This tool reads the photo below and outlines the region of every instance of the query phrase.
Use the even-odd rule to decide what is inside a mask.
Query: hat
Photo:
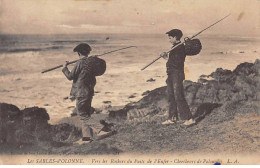
[[[74,52],[78,52],[82,54],[89,54],[92,49],[91,48],[87,43],[82,43],[78,45],[73,49]]]
[[[178,29],[173,29],[165,33],[169,35],[167,36],[170,36],[175,37],[176,35],[177,39],[180,39],[183,35],[182,31]]]

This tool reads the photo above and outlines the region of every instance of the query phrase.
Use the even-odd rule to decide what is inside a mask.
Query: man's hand
[[[169,58],[168,57],[168,54],[165,52],[164,52],[159,55],[165,59]]]
[[[70,61],[66,61],[63,65],[63,67],[67,67],[69,62]]]

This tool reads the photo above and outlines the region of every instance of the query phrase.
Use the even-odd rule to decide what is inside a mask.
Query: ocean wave
[[[251,53],[256,53],[259,51],[255,50],[233,50],[231,51],[225,51],[211,52],[211,54],[221,55],[230,54],[236,54]]]
[[[5,53],[11,53],[26,52],[30,52],[45,51],[52,50],[56,50],[64,48],[64,46],[51,46],[53,47],[39,48],[19,48],[11,49],[1,50],[0,52]]]
[[[95,43],[98,41],[96,40],[87,40],[81,41],[75,40],[77,41],[73,40],[55,40],[57,41],[52,41],[50,42],[57,43]]]

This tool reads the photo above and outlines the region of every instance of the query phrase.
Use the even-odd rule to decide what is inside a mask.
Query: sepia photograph
[[[91,0],[0,0],[0,165],[207,165],[260,165],[260,144],[260,33],[260,0],[254,0]]]

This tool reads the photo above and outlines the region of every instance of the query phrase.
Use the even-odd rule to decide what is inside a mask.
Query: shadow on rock
[[[197,123],[204,119],[207,115],[208,115],[216,108],[220,107],[221,105],[222,104],[212,103],[204,103],[200,105],[199,106],[193,116],[193,117],[196,122]]]

